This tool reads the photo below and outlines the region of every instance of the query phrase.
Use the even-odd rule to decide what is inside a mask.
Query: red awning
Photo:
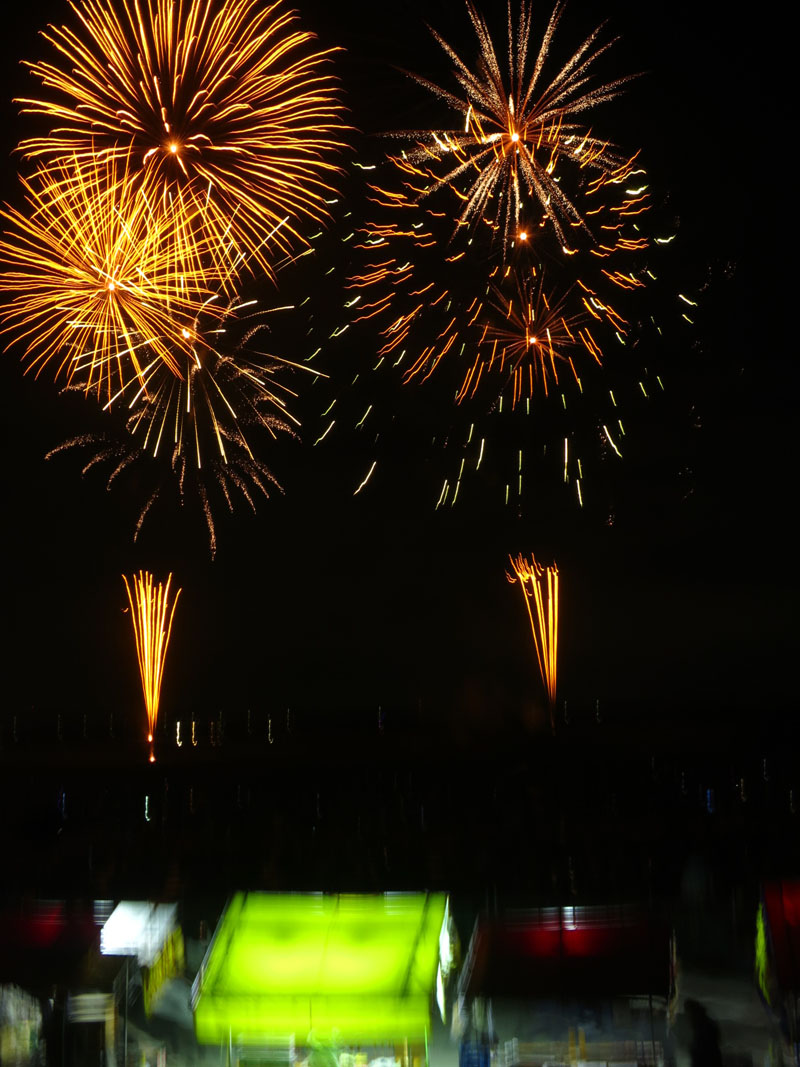
[[[536,909],[498,919],[480,919],[475,927],[459,989],[464,996],[493,996],[558,998],[565,996],[648,995],[669,996],[671,980],[671,932],[667,924],[638,912],[621,908],[571,907]]]
[[[766,920],[769,931],[776,977],[780,987],[785,991],[800,990],[800,881],[782,881],[765,884],[762,889]]]
[[[0,982],[15,982],[34,988],[49,986],[74,969],[77,962],[92,948],[99,944],[99,927],[91,911],[84,908],[68,907],[63,901],[38,901],[18,907],[0,910]]]

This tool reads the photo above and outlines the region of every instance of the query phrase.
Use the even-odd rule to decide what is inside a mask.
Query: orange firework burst
[[[61,164],[37,173],[31,181],[24,180],[29,210],[25,215],[12,207],[0,212],[9,225],[0,243],[3,288],[10,297],[3,310],[4,332],[12,331],[37,375],[51,362],[56,362],[55,376],[72,380],[78,368],[84,390],[109,395],[133,376],[143,382],[143,348],[165,364],[174,375],[182,374],[176,352],[186,349],[187,326],[207,298],[214,273],[193,268],[186,252],[187,243],[197,249],[191,212],[172,216],[155,209],[145,193],[131,184],[125,167],[109,185],[106,170],[93,161],[80,170]]]
[[[596,335],[598,325],[607,324],[619,335],[624,334],[627,324],[615,310],[579,283],[561,296],[548,295],[544,288],[542,274],[535,272],[525,278],[515,275],[515,291],[507,298],[498,285],[493,285],[491,306],[476,349],[476,355],[457,394],[457,401],[475,397],[483,382],[496,376],[493,395],[503,395],[508,389],[512,409],[524,398],[532,398],[538,384],[547,396],[551,384],[559,385],[559,367],[568,367],[579,387],[582,381],[575,360],[581,352],[597,364],[601,363],[602,351]]]
[[[580,388],[579,356],[588,355],[593,363],[601,363],[603,334],[624,341],[629,324],[616,306],[620,289],[643,289],[644,281],[630,269],[587,271],[592,284],[579,279],[558,294],[544,286],[544,271],[529,255],[527,268],[486,264],[476,258],[473,241],[444,238],[435,212],[404,197],[375,192],[374,202],[387,210],[387,220],[362,229],[355,249],[365,257],[363,266],[347,280],[353,294],[353,323],[375,322],[380,333],[379,356],[405,367],[402,380],[426,382],[440,366],[448,365],[456,403],[481,397],[492,404],[507,392],[513,409],[523,397],[531,399],[539,386],[546,396],[551,384],[558,384],[560,366],[569,367]]]
[[[594,209],[581,209],[560,181],[565,164],[572,169],[584,192],[594,196],[602,187],[624,187],[635,168],[635,160],[622,155],[575,118],[618,95],[629,76],[591,86],[592,67],[613,42],[597,45],[601,27],[591,34],[548,83],[543,77],[555,31],[564,9],[561,3],[554,8],[531,70],[528,51],[532,37],[530,4],[522,3],[516,33],[508,18],[508,72],[504,76],[486,20],[469,0],[466,5],[481,48],[476,71],[470,69],[436,31],[433,35],[454,63],[454,74],[465,96],[458,95],[419,76],[412,76],[464,116],[462,130],[418,132],[419,146],[406,155],[424,186],[423,196],[440,187],[452,188],[460,200],[457,225],[473,225],[483,218],[500,236],[505,247],[529,236],[531,223],[524,225],[532,202],[542,217],[540,226],[549,222],[566,252],[573,249],[567,230],[581,229],[594,234],[598,220],[586,221]],[[644,191],[626,191],[616,209],[628,214],[645,209]]]
[[[513,584],[518,580],[521,586],[530,623],[540,672],[547,696],[551,726],[554,727],[554,712],[556,700],[556,686],[558,627],[558,571],[556,565],[542,567],[531,554],[530,562],[520,554],[517,558],[508,557],[514,573],[506,573],[507,580]]]
[[[159,200],[167,195],[194,210],[203,206],[203,227],[223,246],[231,239],[268,270],[268,236],[283,250],[300,238],[299,220],[318,220],[326,216],[325,200],[335,166],[327,158],[339,146],[342,126],[335,82],[324,70],[332,51],[309,51],[313,35],[296,27],[296,13],[248,0],[124,0],[120,12],[96,0],[70,0],[80,27],[51,27],[44,36],[58,52],[57,62],[30,63],[30,68],[52,94],[49,99],[20,99],[23,111],[42,114],[55,123],[47,135],[28,138],[19,145],[25,157],[52,161],[76,155],[81,167],[132,156],[132,178]]]
[[[149,572],[141,571],[131,578],[132,588],[127,577],[123,576],[130,607],[148,724],[148,742],[150,746],[150,762],[155,760],[153,748],[164,668],[175,610],[181,590],[175,592],[174,598],[170,601],[170,586],[172,575],[168,576],[166,583],[155,585],[153,577]]]

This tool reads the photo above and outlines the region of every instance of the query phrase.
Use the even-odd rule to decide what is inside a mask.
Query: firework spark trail
[[[130,608],[148,725],[148,742],[150,746],[150,763],[155,761],[153,748],[165,662],[175,610],[181,590],[176,591],[174,597],[170,600],[171,573],[165,583],[154,584],[153,575],[142,570],[131,577],[131,582],[123,575]]]
[[[334,50],[311,51],[312,34],[297,27],[297,15],[275,3],[263,8],[254,0],[124,0],[119,11],[96,0],[69,0],[79,26],[52,26],[43,35],[57,52],[56,61],[27,64],[51,97],[19,99],[23,113],[41,114],[54,123],[47,135],[26,138],[19,147],[25,158],[43,161],[47,167],[66,157],[76,157],[81,168],[132,157],[131,179],[156,201],[167,200],[172,209],[203,215],[199,236],[210,235],[212,248],[232,242],[249,253],[250,260],[269,273],[272,252],[305,243],[301,221],[325,219],[331,180],[339,168],[328,157],[341,148],[344,128],[335,79],[325,71]],[[265,248],[265,231],[273,235]]]
[[[0,242],[1,284],[10,297],[3,309],[3,332],[11,332],[37,376],[51,361],[56,363],[55,376],[72,380],[79,366],[84,390],[109,397],[132,376],[144,384],[143,345],[175,375],[182,374],[176,354],[186,350],[185,329],[210,296],[210,285],[219,280],[211,268],[197,269],[186,244],[197,250],[193,213],[170,215],[156,209],[143,192],[129,183],[127,164],[116,171],[116,179],[109,183],[106,169],[95,163],[80,170],[66,164],[39,171],[30,181],[23,179],[28,205],[27,215],[11,207],[0,212],[8,227]]]
[[[554,714],[556,699],[558,628],[558,570],[555,564],[543,568],[531,554],[530,562],[521,555],[509,558],[513,573],[506,572],[507,580],[513,584],[519,580],[528,614],[540,672],[547,697],[551,727],[554,728]]]
[[[473,226],[481,219],[493,227],[507,251],[515,241],[530,236],[531,225],[524,222],[531,203],[542,216],[540,225],[550,224],[565,252],[575,243],[568,231],[594,232],[597,223],[586,219],[601,207],[580,209],[573,194],[561,184],[562,170],[572,170],[572,181],[593,197],[604,189],[627,184],[636,166],[635,157],[626,157],[575,119],[620,94],[630,76],[592,85],[595,63],[614,42],[598,43],[602,25],[586,39],[547,84],[543,76],[564,4],[555,5],[531,70],[528,51],[532,40],[531,4],[522,2],[515,32],[509,3],[507,32],[508,70],[504,76],[487,22],[470,1],[466,5],[480,46],[476,69],[471,69],[435,30],[432,34],[454,64],[454,74],[463,96],[416,75],[410,76],[443,100],[463,118],[463,129],[420,131],[404,135],[418,141],[405,155],[404,166],[416,176],[423,197],[444,186],[453,189],[460,201],[455,226]],[[627,194],[617,208],[627,215],[645,208],[645,201],[634,192]]]

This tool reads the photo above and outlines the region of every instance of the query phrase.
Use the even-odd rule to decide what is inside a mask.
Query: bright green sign
[[[197,1038],[200,1043],[277,1044],[293,1036],[298,1046],[308,1044],[310,1031],[317,1040],[359,1044],[423,1040],[428,1027],[439,958],[439,942],[447,901],[445,894],[389,894],[369,896],[285,895],[237,893],[226,908],[193,989],[193,1006]]]

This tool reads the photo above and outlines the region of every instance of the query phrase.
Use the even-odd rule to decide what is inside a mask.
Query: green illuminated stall
[[[422,1042],[429,1028],[431,1003],[440,957],[440,938],[446,926],[447,897],[443,894],[389,894],[365,896],[348,895],[240,893],[230,899],[193,987],[192,1004],[198,1042],[213,1045],[232,1040],[241,1045],[261,1045],[292,1037],[300,1046],[315,1041],[365,1045],[403,1041]]]

